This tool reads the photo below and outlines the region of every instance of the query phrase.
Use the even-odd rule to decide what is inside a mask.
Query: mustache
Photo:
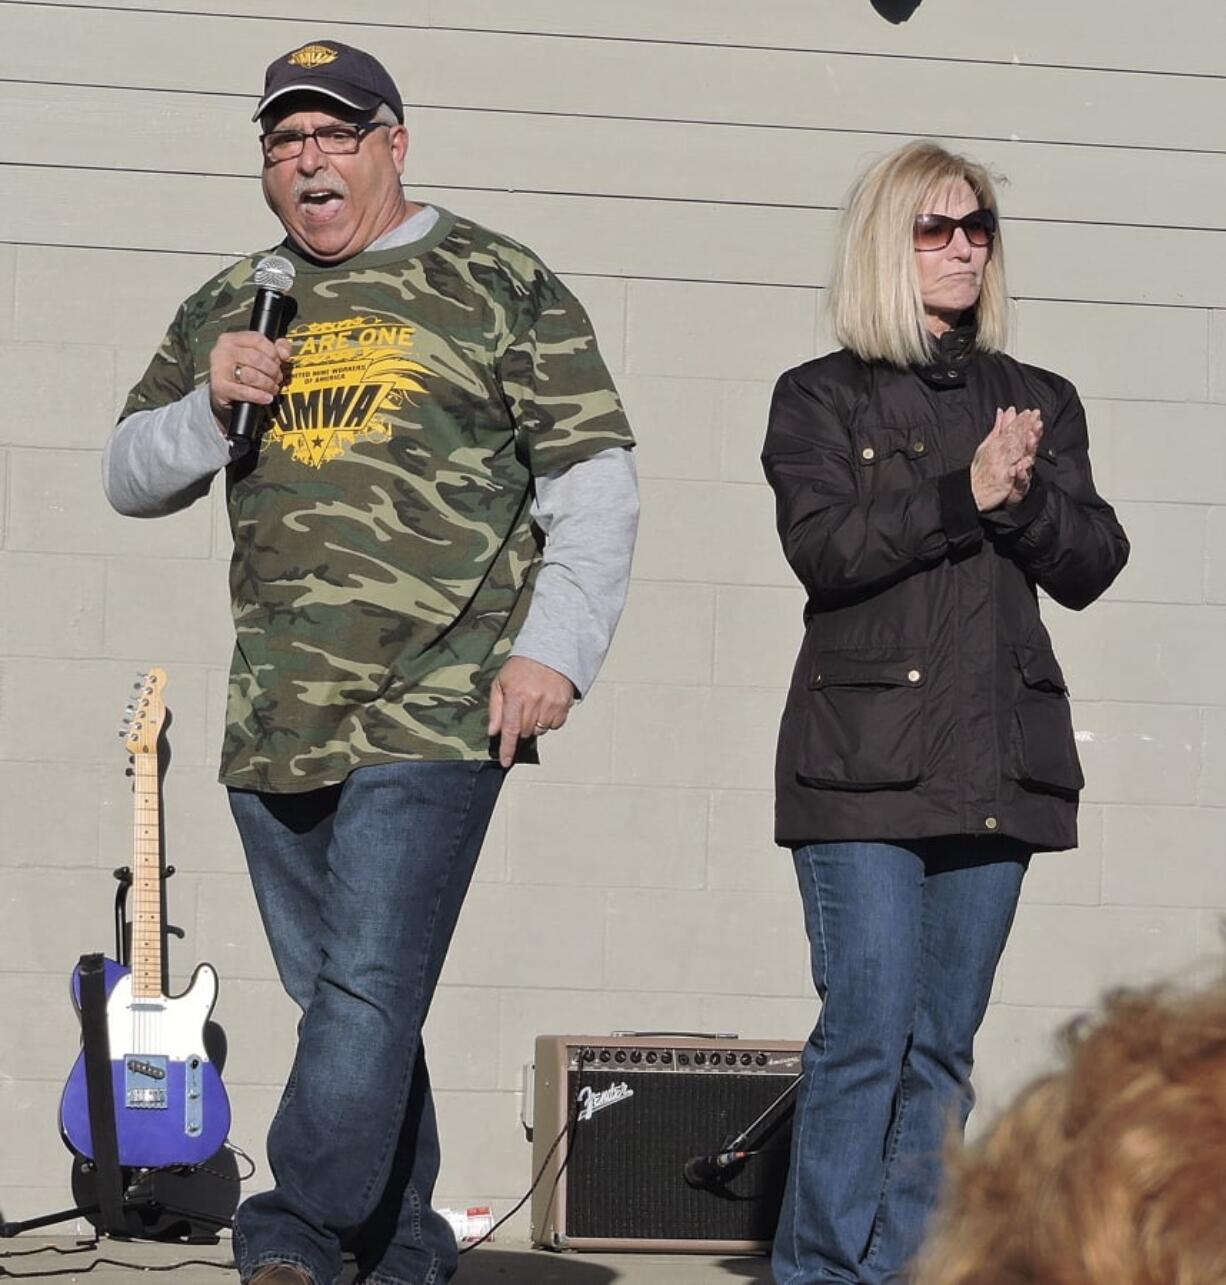
[[[296,177],[291,193],[292,200],[299,201],[309,192],[328,192],[347,199],[349,193],[348,186],[340,176],[329,174],[317,175]]]

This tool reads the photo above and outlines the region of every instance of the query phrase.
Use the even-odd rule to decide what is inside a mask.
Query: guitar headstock
[[[127,752],[133,756],[157,753],[157,742],[166,718],[163,690],[166,682],[165,671],[159,668],[152,668],[138,681],[134,698],[126,708],[124,722],[121,732]]]

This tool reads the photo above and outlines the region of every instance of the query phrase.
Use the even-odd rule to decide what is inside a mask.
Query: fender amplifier
[[[795,1092],[801,1076],[801,1042],[741,1041],[734,1036],[615,1035],[611,1036],[539,1036],[536,1042],[533,1129],[533,1177],[540,1176],[532,1201],[532,1242],[549,1248],[748,1253],[768,1251],[775,1231],[787,1172]]]

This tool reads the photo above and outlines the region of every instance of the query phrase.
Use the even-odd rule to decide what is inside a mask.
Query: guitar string
[[[160,1017],[154,997],[161,998],[161,941],[154,936],[161,933],[160,913],[160,846],[158,842],[157,756],[155,739],[153,751],[136,756],[134,812],[136,838],[135,905],[138,930],[134,941],[133,962],[133,987],[135,1052],[143,1055],[160,1051]]]

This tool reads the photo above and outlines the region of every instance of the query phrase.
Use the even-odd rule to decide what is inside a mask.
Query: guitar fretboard
[[[159,790],[157,756],[155,752],[134,755],[134,825],[132,955],[132,988],[134,999],[160,999],[162,992],[161,867]]]

